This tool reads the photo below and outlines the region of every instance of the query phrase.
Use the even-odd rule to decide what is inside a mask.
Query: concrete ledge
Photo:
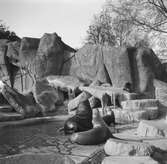
[[[158,107],[158,100],[154,99],[139,99],[135,100],[129,100],[121,102],[121,105],[123,109],[130,111],[146,110],[147,110],[148,107]]]
[[[151,108],[147,108],[147,110],[142,110],[136,111],[134,112],[118,108],[114,109],[112,109],[115,115],[115,119],[117,123],[128,123],[139,122],[141,120],[148,120],[157,119],[159,115],[159,111],[158,107],[149,107]]]
[[[150,157],[145,156],[143,157],[119,157],[112,156],[108,157],[105,157],[103,161],[102,160],[102,164],[158,164],[160,163],[156,161]]]
[[[147,143],[138,142],[134,142],[121,140],[112,139],[108,139],[105,145],[104,146],[105,153],[108,155],[115,156],[151,156],[155,151],[155,147]]]
[[[137,130],[137,134],[138,136],[147,137],[167,137],[167,122],[166,124],[165,120],[160,120],[148,121],[144,120],[140,122],[138,127]]]

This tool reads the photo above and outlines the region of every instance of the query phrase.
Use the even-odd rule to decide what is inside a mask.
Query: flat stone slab
[[[10,112],[6,113],[4,112],[0,112],[0,121],[12,121],[19,120],[23,119],[23,116],[21,114],[14,112]]]
[[[77,87],[85,85],[81,82],[80,82],[78,78],[71,76],[48,76],[47,79],[49,83],[50,84],[56,88],[58,88],[58,87],[64,90],[69,90],[67,89],[75,90]]]
[[[115,119],[117,123],[128,123],[139,122],[141,120],[150,120],[157,119],[159,115],[159,108],[157,107],[147,107],[146,110],[132,111],[130,111],[119,108],[112,109],[115,115]]]
[[[148,120],[144,120],[140,122],[137,129],[137,134],[138,136],[147,137],[167,137],[167,122],[164,120],[154,120],[146,121]]]
[[[90,86],[88,87],[82,86],[78,88],[82,91],[85,91],[89,93],[93,96],[97,98],[101,99],[104,94],[108,94],[109,96],[113,97],[119,94],[120,95],[126,94],[127,92],[123,90],[123,88],[108,87],[98,86]]]
[[[139,99],[135,100],[130,100],[122,101],[121,104],[122,108],[126,110],[132,111],[145,110],[149,107],[158,107],[158,100],[154,99]]]
[[[108,139],[104,146],[104,150],[107,155],[116,156],[151,156],[155,151],[155,147],[147,143],[140,142],[136,142],[121,140],[112,139]]]
[[[150,157],[145,156],[143,157],[119,157],[112,156],[108,157],[105,157],[103,161],[102,160],[102,164],[158,164],[160,163],[156,161]]]

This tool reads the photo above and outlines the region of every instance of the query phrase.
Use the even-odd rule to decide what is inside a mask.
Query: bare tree
[[[135,26],[137,26],[142,29],[146,31],[154,31],[162,33],[167,33],[166,26],[167,28],[167,4],[166,0],[127,0],[122,3],[119,3],[119,5],[115,4],[113,0],[109,0],[106,2],[106,6],[110,7],[112,10],[113,11],[118,14],[121,15],[122,19],[127,20],[131,20]]]
[[[88,35],[86,40],[87,40],[88,43],[99,44],[103,45],[107,44],[112,46],[115,45],[115,35],[114,37],[111,24],[111,20],[110,16],[107,11],[101,11],[99,15],[95,15],[92,23],[89,27],[88,32],[87,30],[87,35]]]

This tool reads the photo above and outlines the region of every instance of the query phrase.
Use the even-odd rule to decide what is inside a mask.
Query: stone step
[[[139,99],[137,100],[130,100],[122,101],[121,104],[122,108],[126,110],[132,111],[145,110],[145,108],[152,107],[158,107],[158,100],[154,99]]]
[[[108,156],[110,157],[105,157],[103,161],[102,160],[102,164],[159,164],[159,162],[155,161],[155,160],[148,156],[140,157],[126,157],[112,156]]]
[[[14,112],[7,112],[9,113],[0,112],[0,121],[12,121],[19,120],[23,119],[23,116],[21,114]]]
[[[120,108],[112,109],[114,113],[115,117],[115,121],[118,123],[128,123],[139,122],[141,120],[153,120],[158,118],[159,114],[159,108],[157,107],[150,107],[148,108],[147,106],[146,110],[132,111],[134,112],[126,110]]]
[[[1,106],[0,104],[0,112],[12,112],[13,110],[12,106],[8,105],[3,105]]]
[[[167,122],[164,120],[155,120],[151,121],[153,120],[150,121],[144,120],[140,122],[137,129],[137,134],[138,136],[147,137],[167,137]]]
[[[124,94],[123,92],[122,98],[121,96],[122,101],[130,100],[134,100],[139,98],[140,95],[136,93],[132,93],[126,92]]]
[[[104,146],[104,150],[107,155],[114,156],[149,156],[153,155],[154,152],[155,154],[156,148],[148,143],[139,142],[135,141],[134,142],[122,140],[115,139],[109,138],[111,139],[108,139]]]

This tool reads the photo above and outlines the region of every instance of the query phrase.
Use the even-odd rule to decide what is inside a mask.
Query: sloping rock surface
[[[124,141],[113,139],[108,139],[105,145],[104,146],[105,153],[108,155],[116,156],[120,155],[121,156],[151,156],[155,151],[155,147],[150,145],[151,144],[136,142]]]
[[[151,121],[153,120],[149,121],[144,120],[140,122],[138,126],[137,131],[138,136],[147,137],[167,137],[167,122],[166,124],[165,120],[155,120]]]
[[[75,52],[75,50],[69,47],[62,42],[61,39],[56,33],[50,34],[45,33],[41,39],[40,40],[39,46],[37,52],[35,63],[36,69],[35,68],[37,77],[41,78],[50,75],[60,75],[60,73],[61,73],[64,60],[64,56],[62,55],[66,52],[65,51]]]

